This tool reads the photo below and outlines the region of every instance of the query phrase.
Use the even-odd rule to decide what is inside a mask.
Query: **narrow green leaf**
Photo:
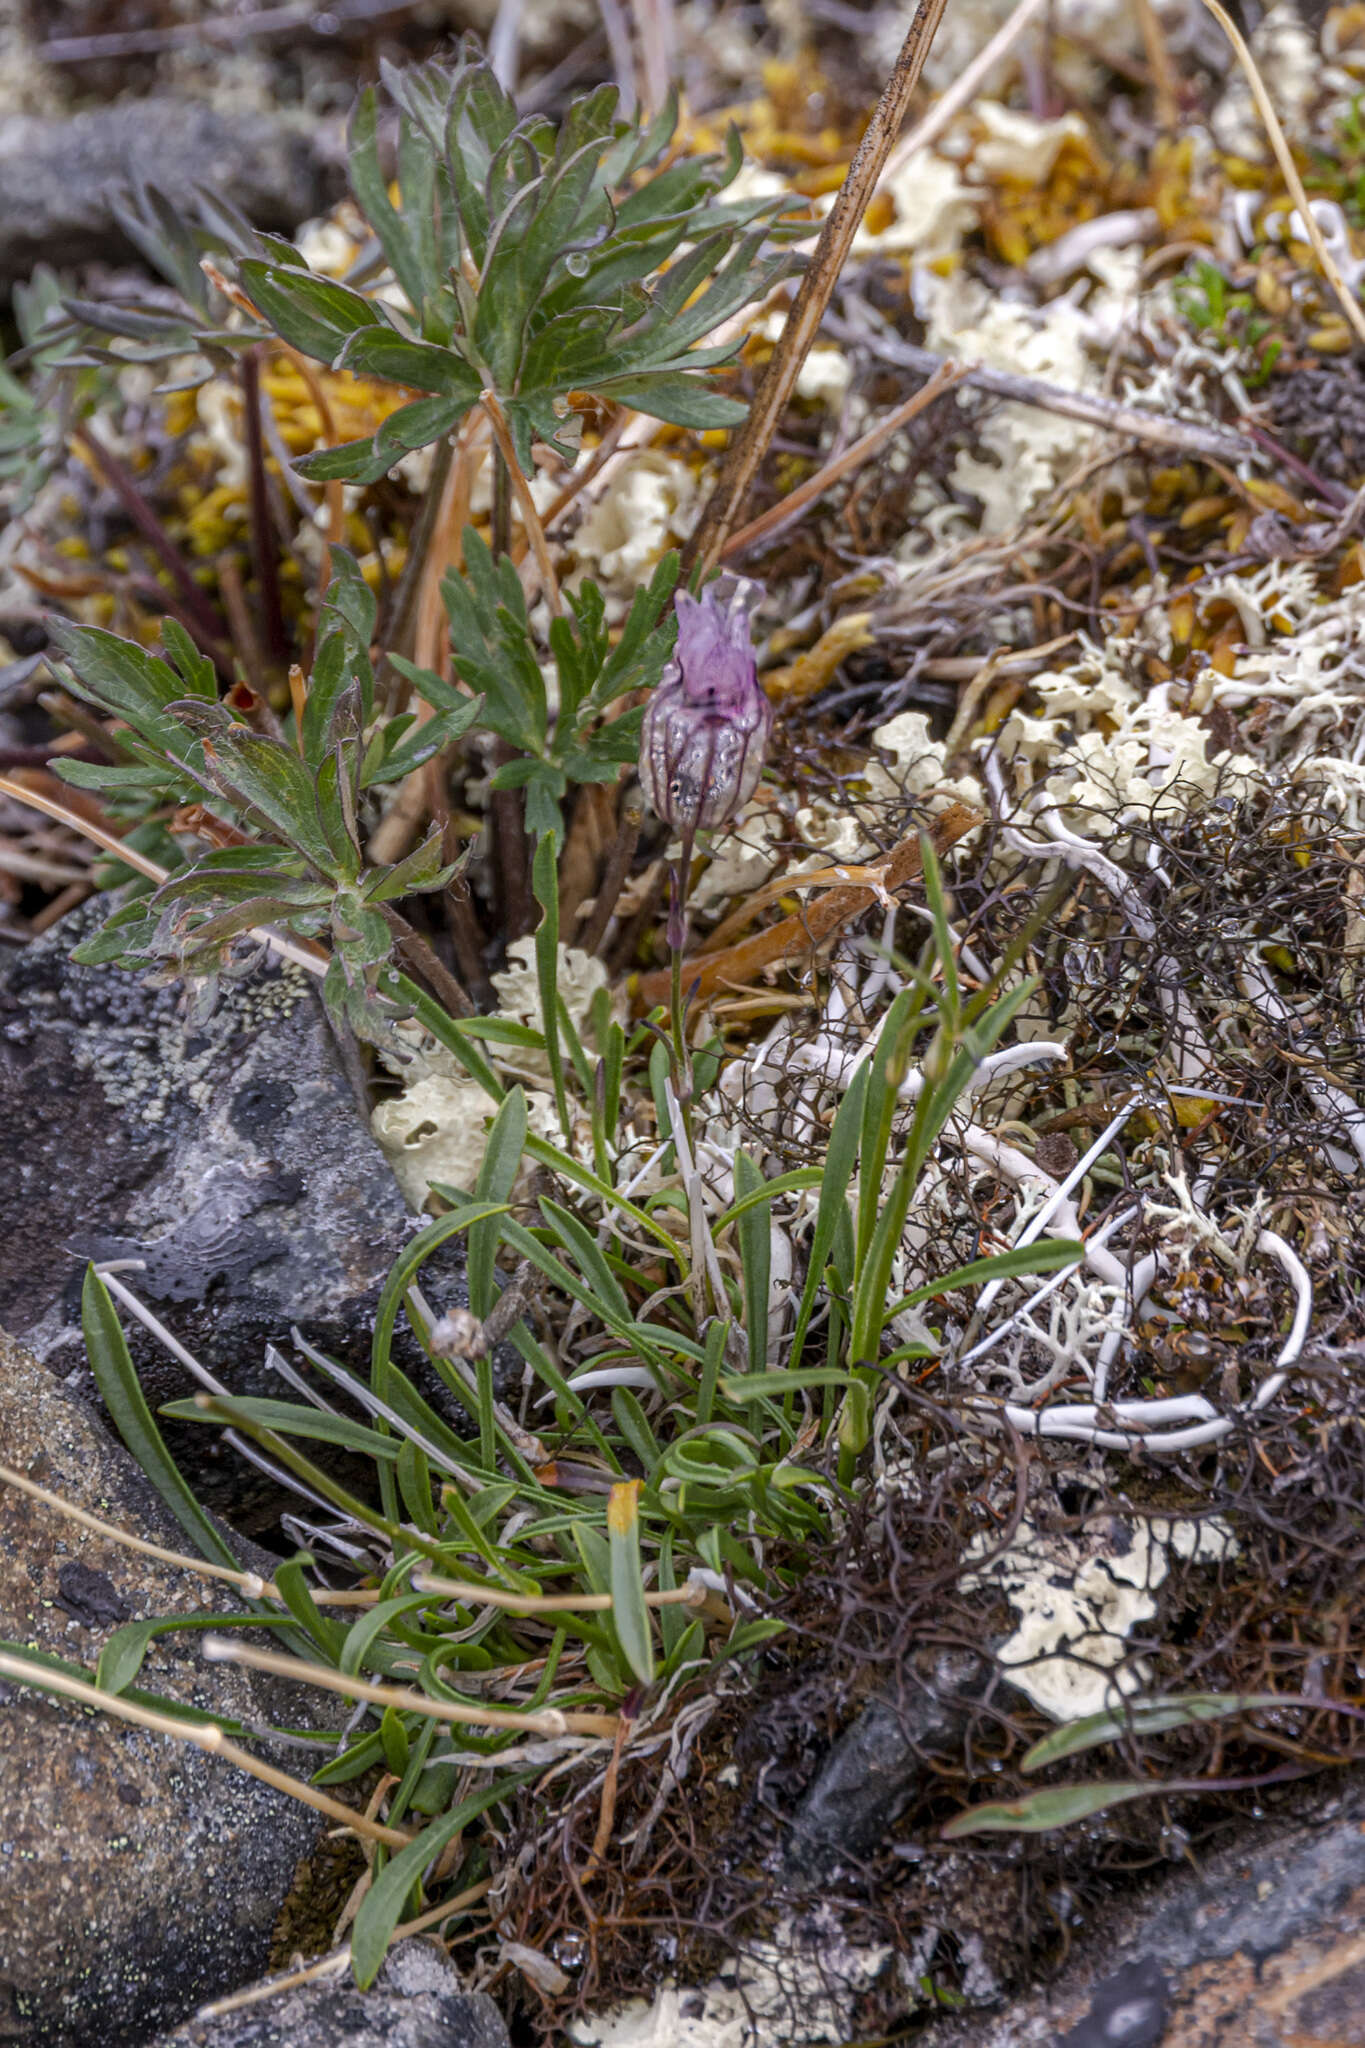
[[[305,1570],[305,1559],[301,1556],[281,1561],[275,1568],[273,1578],[284,1604],[318,1647],[329,1664],[335,1665],[344,1646],[346,1630],[343,1624],[323,1615],[316,1603]]]
[[[152,1642],[162,1635],[185,1631],[227,1630],[236,1627],[285,1626],[285,1618],[254,1613],[238,1616],[219,1611],[156,1616],[127,1623],[114,1631],[101,1648],[94,1681],[100,1689],[115,1694],[124,1693],[138,1675]]]
[[[542,1197],[539,1204],[540,1210],[551,1230],[572,1257],[596,1298],[601,1313],[618,1327],[631,1325],[632,1316],[628,1301],[593,1234],[568,1210],[548,1197]]]
[[[654,1672],[654,1649],[642,1575],[638,1518],[639,1480],[631,1480],[615,1483],[608,1500],[607,1515],[613,1624],[623,1655],[637,1679],[644,1685],[652,1683]]]
[[[647,1484],[660,1456],[660,1448],[641,1403],[629,1388],[617,1387],[612,1390],[611,1403],[613,1416],[623,1437],[644,1468]]]
[[[1142,1797],[1161,1795],[1174,1789],[1158,1780],[1146,1781],[1116,1781],[1042,1789],[1014,1801],[990,1802],[964,1810],[941,1828],[942,1838],[954,1841],[979,1832],[1044,1832],[1063,1827],[1113,1806]]]
[[[367,1667],[388,1673],[397,1655],[409,1660],[411,1653],[405,1644],[395,1647],[389,1633],[393,1623],[430,1605],[432,1595],[408,1593],[380,1601],[361,1615],[349,1628],[337,1660],[337,1669],[346,1675],[357,1676]]]
[[[852,1375],[844,1369],[825,1366],[765,1372],[737,1377],[724,1377],[718,1383],[718,1390],[728,1402],[749,1403],[806,1389],[830,1386],[848,1386]]]
[[[209,1560],[238,1570],[238,1561],[189,1488],[167,1450],[145,1399],[111,1297],[92,1264],[87,1267],[82,1296],[82,1327],[91,1368],[104,1404],[126,1445],[175,1518]]]
[[[1181,1727],[1260,1710],[1285,1711],[1300,1707],[1314,1712],[1320,1703],[1275,1693],[1224,1694],[1194,1693],[1181,1696],[1127,1701],[1120,1707],[1086,1716],[1055,1729],[1030,1748],[1021,1761],[1021,1769],[1030,1772],[1074,1754],[1128,1736],[1150,1736]]]
[[[806,1276],[789,1353],[791,1368],[799,1367],[808,1328],[824,1283],[825,1271],[841,1219],[846,1229],[851,1228],[848,1192],[857,1158],[868,1079],[867,1061],[858,1066],[836,1114],[830,1132],[821,1178],[819,1199]]]
[[[344,481],[363,486],[376,482],[392,468],[398,457],[386,451],[377,452],[372,438],[367,438],[324,448],[294,458],[291,465],[296,475],[308,482]]]
[[[386,1765],[391,1775],[401,1780],[407,1772],[409,1761],[409,1740],[402,1718],[392,1706],[385,1709],[381,1718],[379,1732]]]
[[[595,393],[631,406],[647,415],[672,424],[703,430],[730,428],[745,420],[748,407],[709,388],[700,377],[662,371],[615,378],[594,384]]]
[[[440,1534],[440,1527],[433,1507],[431,1474],[429,1462],[421,1447],[410,1439],[403,1439],[395,1467],[400,1492],[410,1520],[428,1535],[434,1538]]]
[[[454,1809],[424,1829],[407,1847],[395,1854],[367,1891],[355,1919],[351,1945],[353,1974],[360,1989],[368,1989],[378,1975],[410,1891],[448,1843],[483,1812],[508,1797],[534,1773],[524,1772],[516,1776],[498,1779],[460,1802]]]
[[[308,1405],[266,1397],[239,1397],[234,1400],[234,1413],[284,1435],[331,1443],[367,1457],[391,1460],[397,1456],[397,1442],[346,1417]],[[158,1412],[168,1419],[220,1425],[218,1419],[201,1409],[194,1398],[163,1404]]]
[[[378,326],[380,315],[376,306],[339,282],[301,270],[247,260],[240,265],[242,286],[278,334],[302,353],[329,365],[352,334]]]
[[[1078,1242],[1064,1239],[1049,1239],[1022,1247],[1017,1247],[970,1262],[915,1290],[892,1304],[887,1311],[888,1319],[927,1300],[959,1288],[980,1285],[990,1281],[1049,1272],[1080,1263],[1085,1257],[1085,1247]]]
[[[559,1048],[558,1013],[557,1005],[559,920],[558,898],[557,837],[550,831],[539,838],[533,860],[533,890],[543,916],[534,938],[542,1021],[557,1109],[566,1145],[572,1146],[573,1129]]]
[[[474,1192],[477,1200],[502,1205],[510,1203],[526,1146],[527,1132],[527,1104],[524,1090],[519,1085],[511,1088],[491,1125]],[[493,1214],[470,1227],[467,1250],[467,1270],[471,1312],[482,1321],[492,1310],[497,1291],[495,1258],[499,1239],[499,1219]]]

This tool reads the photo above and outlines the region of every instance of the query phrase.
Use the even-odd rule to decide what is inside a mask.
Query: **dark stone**
[[[334,138],[317,118],[209,104],[165,94],[64,115],[36,116],[8,115],[0,128],[0,288],[24,279],[39,260],[60,267],[92,262],[142,262],[116,226],[109,199],[141,179],[154,184],[182,205],[197,185],[231,201],[259,227],[288,229],[323,211],[340,192]]]
[[[94,1396],[80,1330],[80,1294],[86,1260],[138,1261],[122,1278],[198,1360],[237,1394],[289,1394],[266,1362],[267,1344],[286,1350],[295,1325],[320,1349],[366,1376],[378,1297],[389,1268],[417,1227],[355,1101],[313,983],[302,971],[269,962],[223,988],[209,1015],[197,1015],[183,985],[155,988],[117,967],[77,967],[69,953],[108,907],[78,911],[24,951],[0,960],[0,1156],[13,1164],[0,1181],[0,1321],[78,1391]],[[240,1516],[243,1467],[201,1424],[166,1429],[176,1455],[209,1504]],[[123,1316],[129,1344],[151,1406],[198,1391],[183,1367],[129,1315]],[[461,1247],[452,1243],[424,1269],[423,1286],[437,1311],[467,1304]],[[455,1425],[461,1418],[401,1321],[395,1355]],[[265,1526],[264,1506],[248,1526]]]
[[[992,1667],[969,1653],[944,1653],[915,1686],[908,1681],[900,1699],[873,1698],[838,1738],[796,1810],[785,1851],[786,1874],[799,1885],[821,1885],[839,1866],[860,1862],[876,1851],[921,1784],[925,1752],[947,1753],[958,1744],[972,1697],[989,1682]]]
[[[408,1940],[392,1950],[373,1989],[361,1994],[347,1977],[334,1976],[273,1995],[217,2017],[191,2020],[153,2044],[151,2048],[332,2048],[343,2039],[353,2048],[508,2048],[508,2035],[494,2002],[484,1994],[464,1991],[458,1974],[439,1949],[417,1940]]]
[[[0,1701],[0,2042],[56,2048],[131,2048],[266,1965],[274,1926],[298,1866],[324,1825],[314,1811],[203,1751],[9,1681]],[[0,1636],[76,1664],[92,1675],[104,1643],[120,1621],[208,1611],[241,1612],[234,1588],[131,1551],[11,1486],[0,1485]],[[17,1345],[0,1335],[0,1461],[115,1526],[179,1552],[187,1538],[133,1461],[91,1412]],[[334,1704],[286,1683],[202,1660],[197,1632],[156,1638],[137,1682],[139,1688],[239,1722],[304,1728],[334,1726]],[[310,1769],[309,1752],[266,1747],[258,1751],[295,1775]],[[236,1546],[245,1569],[269,1571],[271,1561],[249,1544]]]
[[[88,1566],[73,1560],[62,1565],[58,1573],[59,1590],[56,1605],[78,1622],[87,1627],[115,1627],[130,1618],[129,1608],[106,1573],[91,1570]]]

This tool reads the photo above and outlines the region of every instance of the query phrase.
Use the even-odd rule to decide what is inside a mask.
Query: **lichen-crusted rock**
[[[1128,1902],[1115,1904],[1074,1935],[1067,1969],[1047,1990],[1019,1997],[994,2016],[943,2022],[928,2038],[938,2048],[1204,2048],[1355,2048],[1365,2036],[1365,1779],[1357,1772],[1345,1787],[1306,1793],[1295,1816],[1247,1822],[1235,1845],[1171,1873]]]
[[[181,201],[196,185],[231,201],[261,227],[290,228],[324,208],[338,193],[334,138],[323,138],[324,123],[250,108],[209,105],[166,94],[63,115],[8,114],[0,128],[0,288],[26,277],[39,261],[61,266],[137,256],[118,230],[110,204],[111,195],[146,180]]]
[[[0,1180],[0,1320],[54,1371],[91,1394],[79,1324],[80,1283],[86,1259],[139,1260],[143,1268],[123,1276],[191,1351],[237,1394],[286,1392],[265,1363],[268,1342],[286,1347],[294,1324],[329,1354],[366,1371],[379,1290],[416,1225],[354,1099],[312,981],[302,971],[267,961],[244,979],[226,981],[211,1013],[197,1017],[183,985],[152,988],[136,973],[74,965],[68,956],[108,906],[79,912],[0,966],[0,1156],[11,1164]],[[220,1481],[214,1479],[218,1434],[193,1424],[167,1433],[211,1505],[229,1511],[244,1468],[230,1453]],[[197,1390],[159,1344],[128,1320],[129,1344],[152,1406]],[[455,1247],[426,1272],[438,1308],[468,1302]]]
[[[273,1927],[296,1865],[316,1839],[321,1822],[312,1810],[202,1751],[10,1682],[0,1697],[0,2042],[57,2048],[129,2048],[263,1968]],[[231,1588],[134,1553],[0,1482],[0,1636],[94,1670],[103,1643],[122,1622],[171,1613],[241,1610]],[[164,1546],[183,1551],[186,1539],[138,1468],[92,1413],[17,1345],[0,1334],[0,1461],[76,1505]],[[160,1637],[152,1647],[138,1687],[253,1726],[326,1725],[326,1709],[295,1687],[203,1662],[193,1633]],[[272,1760],[297,1772],[300,1753],[287,1749]]]
[[[332,2048],[343,2040],[348,2048],[508,2048],[508,2035],[494,2002],[486,1995],[464,1991],[458,1973],[437,1948],[412,1939],[392,1950],[373,1989],[361,1994],[348,1978],[331,1977],[289,1990],[214,2018],[189,2020],[151,2048]]]

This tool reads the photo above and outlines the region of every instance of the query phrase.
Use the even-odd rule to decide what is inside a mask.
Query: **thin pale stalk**
[[[76,812],[45,797],[8,777],[0,776],[0,793],[6,794],[69,827],[101,847],[131,868],[157,883],[167,880],[170,872]],[[328,958],[321,948],[312,947],[308,942],[296,942],[270,929],[254,928],[250,935],[282,957],[320,977],[326,974]]]
[[[231,1763],[279,1791],[324,1814],[350,1830],[391,1847],[404,1848],[413,1837],[408,1833],[373,1821],[312,1786],[260,1760],[230,1741],[217,1724],[195,1724],[143,1707],[55,1669],[0,1652],[0,1676],[45,1692],[49,1691],[104,1712],[133,1725],[180,1740]]]
[[[902,428],[946,392],[964,381],[965,371],[946,359],[931,375],[926,384],[832,461],[769,509],[731,535],[721,551],[723,561],[731,559],[778,532],[845,477],[862,465]]]
[[[1151,79],[1158,125],[1168,133],[1177,130],[1179,119],[1179,79],[1168,48],[1164,31],[1153,0],[1136,0],[1136,9]]]
[[[342,1974],[351,1962],[351,1945],[347,1944],[302,1968],[277,1976],[201,2008],[194,2017],[196,2023],[206,2022],[250,2007],[291,1989]],[[390,1945],[427,1931],[486,1896],[495,1882],[489,1877],[395,1928]]]
[[[536,560],[543,592],[551,609],[557,617],[563,615],[563,601],[551,559],[544,529],[527,481],[518,462],[507,420],[495,393],[490,389],[484,389],[480,402],[488,419],[513,492],[516,497],[523,524]]]
[[[235,1570],[165,1548],[110,1523],[41,1486],[6,1465],[0,1464],[0,1481],[21,1491],[54,1511],[125,1548],[201,1577],[234,1584],[247,1598],[283,1600],[273,1580],[263,1580],[258,1574]],[[344,1607],[374,1605],[380,1598],[379,1590],[359,1588],[335,1591],[317,1587],[312,1595],[317,1603]]]
[[[890,80],[875,108],[826,221],[745,424],[730,447],[700,521],[683,555],[683,576],[701,582],[718,561],[795,385],[855,236],[906,115],[947,0],[919,0]]]
[[[203,1653],[210,1661],[235,1663],[379,1705],[393,1707],[457,1725],[508,1729],[557,1737],[569,1734],[611,1737],[617,1731],[618,1715],[550,1709],[530,1713],[482,1706],[475,1708],[435,1699],[413,1688],[373,1683],[317,1664],[211,1636],[204,1639]]]
[[[610,1594],[584,1594],[522,1596],[476,1582],[459,1581],[416,1572],[411,1580],[414,1590],[465,1602],[490,1605],[514,1615],[529,1616],[544,1613],[609,1611],[614,1604]],[[704,1610],[712,1594],[702,1582],[693,1580],[679,1588],[649,1591],[644,1594],[645,1605],[655,1607],[678,1605]]]

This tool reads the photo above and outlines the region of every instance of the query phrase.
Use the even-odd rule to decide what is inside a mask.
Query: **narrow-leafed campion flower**
[[[675,653],[646,708],[641,734],[640,773],[645,796],[657,814],[689,843],[698,830],[718,827],[733,817],[752,793],[761,772],[771,732],[773,712],[757,677],[747,611],[739,594],[724,609],[711,589],[699,600],[680,590],[675,598],[679,629]]]

